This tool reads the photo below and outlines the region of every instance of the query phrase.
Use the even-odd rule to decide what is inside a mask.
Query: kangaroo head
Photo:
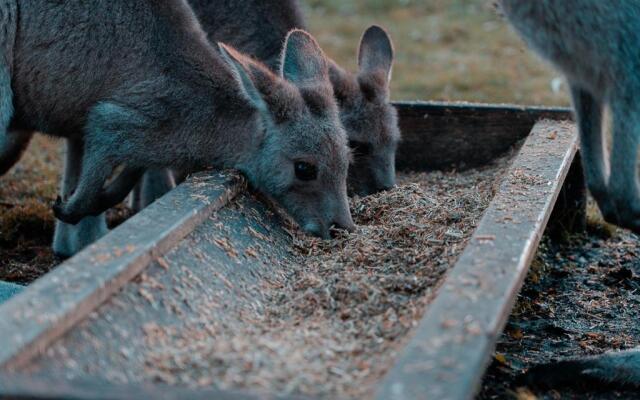
[[[346,184],[350,155],[345,132],[341,124],[328,73],[328,61],[314,39],[304,31],[294,30],[287,36],[282,55],[281,70],[277,76],[264,66],[224,45],[220,45],[223,56],[233,71],[237,82],[246,100],[256,109],[259,116],[262,132],[256,152],[241,167],[251,184],[257,189],[278,201],[304,230],[312,234],[326,238],[330,237],[330,228],[335,227],[352,230],[354,226],[348,205]]]
[[[367,195],[391,188],[395,185],[395,155],[400,136],[395,108],[390,104],[389,85],[391,77],[394,53],[392,42],[386,31],[378,26],[372,26],[367,29],[362,37],[358,54],[359,71],[357,75],[349,74],[334,63],[330,66],[330,76],[341,111],[341,120],[347,132],[354,157],[354,161],[349,170],[349,192],[359,195]]]

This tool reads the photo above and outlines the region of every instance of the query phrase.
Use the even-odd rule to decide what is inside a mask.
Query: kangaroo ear
[[[223,59],[227,64],[229,66],[235,80],[239,86],[241,92],[246,99],[251,104],[259,110],[266,110],[267,106],[263,98],[254,81],[250,69],[250,60],[246,57],[230,46],[221,43],[217,43]]]
[[[382,71],[387,79],[387,82],[390,82],[394,57],[394,48],[390,37],[384,29],[377,25],[373,25],[366,30],[361,40],[358,58],[358,62],[361,72],[366,74],[378,72]]]
[[[281,59],[281,66],[280,73],[282,77],[298,86],[300,85],[316,83],[322,81],[328,81],[328,62],[324,53],[314,38],[309,34],[302,30],[296,29],[289,32],[285,41],[284,48]]]

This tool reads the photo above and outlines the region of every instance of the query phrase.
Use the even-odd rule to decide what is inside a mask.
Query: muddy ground
[[[596,399],[600,400],[619,399],[637,399],[640,395],[637,391],[602,388],[596,391],[579,388],[566,388],[554,390],[541,390],[534,387],[519,387],[517,378],[532,365],[556,361],[563,358],[593,355],[609,351],[633,348],[640,344],[640,253],[640,237],[593,221],[585,234],[576,236],[565,243],[553,243],[548,237],[544,240],[506,329],[499,343],[493,362],[485,379],[479,399]]]

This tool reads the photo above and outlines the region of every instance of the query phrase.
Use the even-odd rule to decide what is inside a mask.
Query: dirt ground
[[[23,284],[27,284],[46,272],[60,261],[53,254],[50,247],[54,228],[54,218],[50,207],[57,195],[57,182],[61,167],[60,158],[60,150],[57,142],[41,136],[32,141],[30,148],[21,161],[7,174],[0,179],[0,280]]]
[[[587,233],[572,238],[566,243],[554,243],[546,237],[538,253],[530,274],[502,338],[478,399],[598,399],[602,400],[639,398],[637,391],[619,391],[604,387],[599,391],[586,391],[579,388],[568,388],[549,391],[540,390],[535,387],[519,387],[517,378],[532,365],[556,361],[560,359],[599,354],[609,351],[629,349],[640,345],[640,242],[636,235],[595,222],[590,224]]]
[[[20,284],[29,284],[47,272],[63,260],[54,255],[51,246],[54,228],[54,217],[51,207],[58,193],[58,183],[62,168],[63,145],[61,141],[41,135],[36,135],[22,159],[4,176],[0,178],[0,280]],[[116,226],[129,216],[131,211],[122,205],[108,212],[108,222],[110,227]]]

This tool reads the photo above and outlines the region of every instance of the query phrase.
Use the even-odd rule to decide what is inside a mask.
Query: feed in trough
[[[279,392],[291,392],[325,396],[358,397],[370,395],[372,388],[393,362],[394,354],[427,306],[444,274],[455,262],[493,196],[500,177],[510,159],[506,158],[487,168],[460,173],[421,173],[400,175],[398,188],[376,195],[351,200],[352,212],[358,228],[354,234],[342,234],[330,241],[310,239],[292,231],[294,257],[279,263],[280,275],[269,280],[260,310],[243,309],[242,316],[229,315],[219,322],[213,335],[191,323],[170,332],[156,326],[165,341],[147,352],[147,365],[153,375],[170,383],[203,386],[219,385],[224,388],[239,387]],[[225,242],[220,245],[233,257],[240,252]],[[261,251],[252,247],[251,252]]]
[[[435,292],[448,267],[454,263],[490,201],[509,161],[508,157],[487,168],[459,173],[426,173],[401,175],[399,188],[370,197],[352,199],[352,209],[360,228],[354,234],[340,234],[334,241],[319,241],[273,223],[271,213],[249,196],[241,196],[230,209],[220,211],[175,251],[162,258],[163,262],[143,276],[61,342],[54,344],[32,368],[47,364],[47,372],[72,377],[97,375],[116,382],[158,381],[181,386],[235,388],[329,396],[357,397],[370,394],[375,384],[393,363],[395,352],[402,345]],[[187,268],[186,263],[195,257],[206,265],[202,270]],[[241,232],[243,240],[234,239],[234,233]],[[70,356],[68,348],[74,348],[75,356]]]

